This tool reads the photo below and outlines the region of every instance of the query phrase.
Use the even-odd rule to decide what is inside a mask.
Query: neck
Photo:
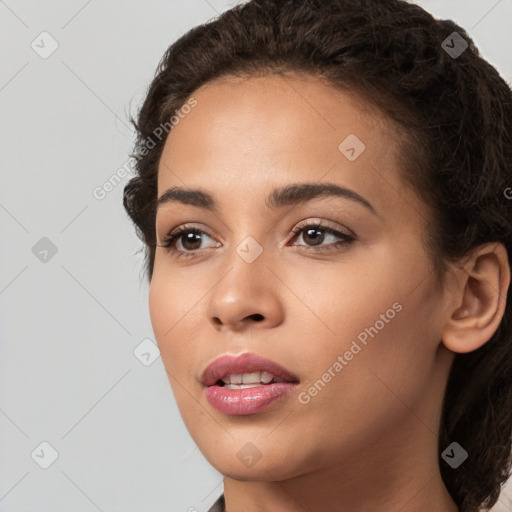
[[[382,473],[378,479],[363,477],[359,480],[348,478],[346,470],[341,470],[336,474],[326,472],[306,475],[287,480],[279,481],[257,482],[239,481],[226,477],[224,481],[224,493],[227,512],[312,512],[320,510],[324,512],[367,512],[371,511],[388,512],[406,511],[411,512],[460,512],[446,488],[438,472],[429,473],[424,470],[402,475],[398,480],[396,472],[390,472],[388,468],[382,468]],[[383,474],[387,474],[391,478],[383,478]]]
[[[325,459],[315,459],[314,464],[306,463],[301,466],[308,468],[308,472],[300,474],[278,474],[283,470],[272,467],[260,467],[256,477],[259,481],[237,480],[226,476],[224,482],[224,493],[227,512],[311,512],[321,510],[325,512],[366,512],[370,511],[387,512],[432,512],[458,512],[458,508],[446,488],[440,474],[438,457],[437,436],[414,415],[410,415],[408,423],[395,435],[389,433],[362,448],[356,448],[350,453],[346,452],[336,457],[337,464],[329,466],[329,461],[333,460],[332,454],[327,454]],[[410,433],[405,438],[404,432]]]

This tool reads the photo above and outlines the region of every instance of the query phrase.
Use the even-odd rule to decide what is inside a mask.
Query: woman
[[[134,153],[137,174],[125,188],[124,205],[145,244],[151,322],[183,421],[205,458],[224,476],[224,492],[210,511],[362,511],[470,512],[495,504],[510,469],[512,410],[512,303],[510,295],[510,256],[512,249],[512,101],[510,87],[481,56],[466,32],[450,20],[436,20],[418,6],[400,0],[251,0],[184,34],[164,55],[135,124],[138,138]]]

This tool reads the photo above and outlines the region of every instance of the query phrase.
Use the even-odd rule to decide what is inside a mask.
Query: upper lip
[[[288,382],[299,382],[298,377],[290,371],[273,361],[256,354],[246,352],[238,355],[223,355],[215,359],[206,367],[201,376],[201,383],[206,386],[210,386],[216,383],[218,380],[233,374],[240,374],[265,371]]]

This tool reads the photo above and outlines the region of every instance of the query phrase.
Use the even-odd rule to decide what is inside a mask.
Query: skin
[[[158,245],[163,245],[167,233],[186,222],[205,232],[195,246],[182,237],[173,246],[194,256],[178,259],[162,247],[157,247],[149,297],[152,326],[180,413],[190,434],[208,461],[223,475],[226,507],[229,512],[369,511],[450,512],[458,511],[440,476],[437,443],[442,400],[454,353],[474,351],[489,339],[502,319],[510,273],[502,244],[481,246],[459,265],[454,265],[442,286],[437,286],[421,236],[429,221],[427,206],[399,177],[397,133],[383,115],[353,93],[336,91],[313,77],[301,75],[269,76],[247,79],[229,77],[208,84],[193,93],[198,105],[169,133],[159,166],[158,197],[171,186],[205,189],[220,203],[216,213],[193,206],[170,202],[159,208],[156,220]],[[259,414],[240,416],[222,414],[208,403],[199,379],[206,366],[217,356],[248,351],[267,357],[296,373],[301,380],[295,392]],[[355,201],[342,198],[317,198],[302,204],[271,210],[263,202],[273,188],[299,182],[329,182],[355,190],[375,207],[377,216]],[[403,308],[364,346],[306,405],[298,400],[350,347],[364,329],[374,325],[397,301]],[[339,231],[354,233],[356,241],[334,248],[340,239],[325,232],[320,244],[335,250],[320,254],[306,231],[293,235],[292,228],[320,221]],[[348,161],[337,146],[350,134],[355,134],[367,147],[355,161]],[[264,251],[249,264],[235,250],[248,235],[254,238]],[[236,454],[249,441],[257,447],[262,457],[251,468],[244,465]]]

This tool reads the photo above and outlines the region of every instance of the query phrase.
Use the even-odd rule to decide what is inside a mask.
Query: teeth
[[[262,383],[267,384],[274,380],[274,382],[284,382],[284,380],[279,378],[268,372],[265,371],[261,372],[256,372],[240,374],[233,374],[225,377],[221,380],[226,384],[226,388],[230,385],[236,385],[236,388],[247,387],[254,387],[259,385]],[[234,387],[229,389],[235,389]],[[245,386],[240,386],[243,384]]]
[[[255,372],[251,373],[246,373],[242,374],[242,383],[245,384],[251,384],[260,383],[261,381],[261,373],[259,372]],[[231,383],[237,383],[235,382],[231,381],[233,382]]]
[[[266,384],[272,381],[273,378],[275,378],[271,373],[265,372],[261,372],[261,377],[260,375],[261,382],[265,383]]]
[[[233,384],[226,384],[224,387],[228,389],[243,389],[255,387],[260,387],[261,385],[261,383],[256,383],[252,384],[243,384],[239,385]]]

